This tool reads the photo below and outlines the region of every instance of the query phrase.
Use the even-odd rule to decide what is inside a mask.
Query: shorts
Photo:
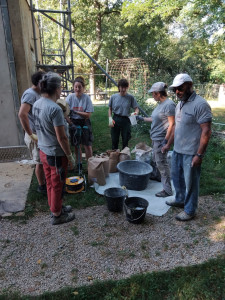
[[[37,147],[37,143],[34,142],[27,133],[25,133],[24,140],[27,147],[29,149],[30,155],[35,165],[36,164],[41,164],[39,153],[39,149]]]
[[[93,135],[92,130],[91,123],[89,119],[86,120],[82,119],[73,119],[71,120],[76,127],[77,128],[72,129],[70,128],[69,132],[70,130],[71,145],[75,146],[82,145],[88,146],[92,146],[93,140]]]

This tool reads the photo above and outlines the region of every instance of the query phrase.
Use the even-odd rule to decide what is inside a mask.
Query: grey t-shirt
[[[134,108],[138,107],[138,105],[136,100],[133,95],[127,93],[125,96],[121,96],[120,93],[119,93],[112,95],[109,102],[109,107],[113,108],[112,109],[112,112],[118,115],[128,117],[130,114],[130,108],[136,109]]]
[[[169,124],[168,119],[169,116],[174,116],[175,114],[175,107],[176,107],[175,103],[171,100],[167,98],[165,101],[159,103],[155,109],[153,111],[151,116],[152,118],[151,130],[150,131],[151,139],[156,141],[158,140],[162,140],[165,138]]]
[[[174,150],[179,153],[184,154],[191,155],[195,155],[199,147],[201,134],[202,132],[200,125],[207,122],[211,122],[212,118],[211,109],[208,103],[200,96],[194,92],[190,97],[186,103],[179,102],[176,107],[175,122]]]
[[[41,97],[33,106],[33,110],[34,122],[38,138],[38,148],[42,151],[47,155],[56,156],[64,156],[65,154],[60,145],[57,139],[54,127],[61,126],[65,125],[65,132],[66,130],[65,119],[61,107],[51,100],[43,97]]]
[[[69,105],[71,113],[71,118],[74,119],[84,119],[83,117],[78,114],[73,113],[73,111],[86,112],[94,112],[94,110],[91,99],[90,98],[87,94],[82,94],[82,96],[80,98],[76,97],[75,93],[71,93],[73,94],[68,95],[66,99],[66,101]]]
[[[32,112],[32,107],[37,100],[41,97],[36,91],[31,88],[28,88],[23,94],[21,100],[21,104],[24,103],[26,103],[30,105],[31,106],[30,110],[28,114],[29,124],[32,131],[32,132],[36,133],[36,129],[35,129],[33,117]]]

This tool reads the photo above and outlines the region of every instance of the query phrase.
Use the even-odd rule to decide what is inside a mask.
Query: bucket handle
[[[142,215],[135,219],[127,218],[131,221],[136,221],[143,217],[143,216],[146,212],[147,208],[145,208],[142,214]],[[124,203],[124,207],[126,212],[126,218],[127,216],[127,207]]]

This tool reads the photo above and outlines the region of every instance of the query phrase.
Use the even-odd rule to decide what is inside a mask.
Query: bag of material
[[[109,158],[106,153],[101,153],[103,154],[97,155],[95,157],[97,162],[98,160],[100,161],[104,164],[103,165],[105,177],[108,177],[109,173]]]
[[[104,168],[102,159],[97,157],[90,157],[88,160],[88,180],[89,184],[93,184],[95,182],[101,186],[106,185]]]
[[[152,155],[151,152],[152,148],[144,143],[145,142],[139,142],[132,151],[131,153],[135,153],[135,159],[139,161],[145,162],[149,164],[150,164]]]
[[[124,160],[129,160],[131,159],[130,148],[126,147],[120,152],[119,158],[119,162],[126,161]]]
[[[118,149],[116,150],[107,150],[106,152],[109,157],[109,173],[116,173],[117,171],[117,165],[119,162],[120,150]]]

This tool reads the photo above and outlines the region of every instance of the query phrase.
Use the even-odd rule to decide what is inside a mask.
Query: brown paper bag
[[[119,159],[120,151],[119,149],[115,150],[107,150],[106,153],[108,154],[109,158],[109,173],[113,173],[117,172],[117,164],[119,163]]]
[[[94,157],[99,159],[99,161],[102,161],[104,170],[105,177],[108,177],[109,173],[109,158],[106,153],[102,153],[99,155],[97,155]]]
[[[126,147],[120,152],[119,158],[119,162],[127,160],[130,160],[131,158],[130,152],[130,148]]]
[[[103,165],[103,161],[98,158],[92,157],[91,156],[88,160],[88,180],[89,184],[93,184],[95,182],[102,186],[106,184],[105,177],[104,169]]]

